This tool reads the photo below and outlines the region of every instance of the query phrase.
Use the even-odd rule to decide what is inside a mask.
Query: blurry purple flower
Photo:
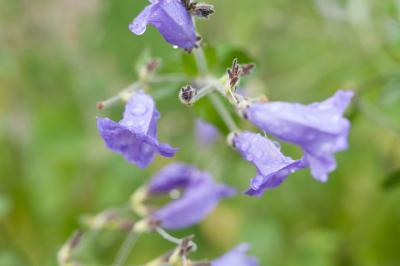
[[[179,198],[163,206],[152,214],[152,218],[161,222],[161,226],[167,229],[180,229],[190,226],[199,222],[213,210],[222,198],[231,196],[235,193],[234,189],[225,185],[215,183],[212,178],[208,173],[200,171],[195,167],[179,163],[174,163],[167,166],[163,169],[151,179],[148,185],[148,191],[150,195],[156,195],[162,193],[167,193],[175,189],[184,189],[183,195]]]
[[[181,48],[190,50],[195,46],[197,38],[194,25],[190,14],[189,13],[182,0],[150,0],[150,5],[145,8],[135,19],[129,26],[129,29],[135,34],[140,35],[145,32],[147,24],[150,24],[157,28],[166,41]]]
[[[212,180],[211,176],[206,173],[200,171],[195,167],[187,164],[175,162],[176,163],[171,163],[163,168],[156,174],[152,177],[147,186],[149,193],[155,195],[155,194],[166,193],[178,188],[185,188],[191,186],[196,186],[203,182],[211,182]]]
[[[216,259],[211,262],[211,266],[258,266],[259,264],[258,260],[255,257],[246,255],[246,253],[250,248],[251,247],[247,244],[244,243],[239,245],[222,256]]]
[[[200,119],[195,120],[195,131],[197,144],[201,146],[206,145],[212,145],[220,135],[219,131],[211,124],[204,121]]]
[[[318,180],[324,182],[328,180],[328,174],[336,168],[336,161],[334,155],[337,152],[346,149],[348,145],[347,141],[350,124],[348,120],[343,117],[344,111],[350,102],[353,95],[352,91],[339,90],[332,97],[320,103],[315,103],[308,105],[303,105],[296,103],[274,102],[259,104],[251,104],[245,112],[245,116],[253,123],[260,128],[268,133],[285,141],[296,144],[302,147],[304,154],[303,160],[311,169],[312,175]]]
[[[255,133],[249,132],[243,132],[234,134],[232,141],[233,146],[238,150],[242,157],[256,166],[257,172],[256,177],[252,179],[250,187],[246,193],[249,195],[261,196],[265,190],[275,188],[283,182],[289,174],[305,167],[300,160],[295,161],[289,157],[283,156],[278,145],[267,138]]]
[[[126,105],[122,120],[118,123],[113,121],[108,118],[97,118],[97,124],[99,132],[105,142],[106,146],[115,152],[123,155],[126,160],[142,168],[146,167],[154,158],[155,153],[168,157],[172,157],[177,150],[166,144],[158,143],[157,136],[157,121],[160,115],[151,96],[141,92],[137,92],[132,96]]]

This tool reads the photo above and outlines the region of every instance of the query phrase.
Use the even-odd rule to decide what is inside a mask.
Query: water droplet
[[[171,46],[175,49],[176,49],[180,48],[176,45]]]
[[[263,152],[261,151],[256,151],[255,156],[255,157],[259,159],[262,158],[263,154]]]
[[[245,151],[249,148],[249,144],[245,142],[246,143],[242,143],[240,147],[241,149]]]
[[[272,142],[276,148],[280,150],[281,148],[281,144],[280,143],[276,141],[272,141]]]
[[[134,122],[132,121],[127,121],[126,124],[126,126],[130,127],[134,125]]]
[[[136,116],[143,115],[146,111],[146,107],[144,105],[140,104],[136,105],[131,109],[131,114],[136,115]]]

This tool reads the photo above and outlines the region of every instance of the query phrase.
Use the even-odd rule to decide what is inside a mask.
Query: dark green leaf
[[[400,185],[400,169],[398,169],[394,171],[387,176],[382,184],[382,187],[385,189],[392,189],[396,186]]]

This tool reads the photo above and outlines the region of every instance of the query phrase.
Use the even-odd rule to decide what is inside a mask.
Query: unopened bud
[[[215,12],[214,7],[214,6],[209,4],[203,3],[197,3],[195,2],[190,4],[189,10],[192,15],[202,18],[207,18]]]
[[[187,86],[182,87],[179,93],[179,98],[182,103],[188,106],[189,106],[192,104],[194,96],[197,94],[197,90],[191,86],[189,85],[185,85]]]

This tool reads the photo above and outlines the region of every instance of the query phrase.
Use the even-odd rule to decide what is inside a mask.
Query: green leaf
[[[398,169],[394,171],[387,176],[382,184],[382,186],[385,190],[392,189],[396,186],[400,185],[400,169]]]

